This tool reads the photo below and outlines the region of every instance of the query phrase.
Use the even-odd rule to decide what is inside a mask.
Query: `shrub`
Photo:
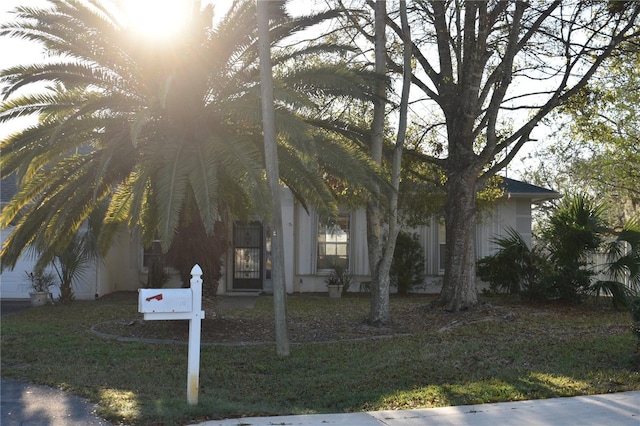
[[[390,272],[391,282],[397,286],[398,290],[398,294],[405,295],[412,291],[415,286],[423,284],[425,266],[422,247],[419,242],[417,234],[411,234],[407,232],[401,231],[398,235]]]
[[[640,351],[640,297],[635,297],[637,298],[632,299],[629,305],[631,313],[632,319],[632,328],[633,332],[638,340],[637,347]]]
[[[593,281],[596,271],[588,267],[587,256],[597,251],[603,244],[606,228],[603,219],[604,207],[583,194],[567,198],[557,207],[548,222],[543,226],[539,245],[530,250],[516,230],[508,229],[506,237],[496,238],[492,241],[500,247],[494,255],[479,260],[477,271],[479,277],[490,285],[492,291],[520,294],[526,298],[540,301],[557,300],[573,302],[580,301],[584,295],[609,295],[615,307],[620,308],[626,307],[630,298],[639,295],[640,283],[640,217],[630,220],[614,241],[608,244],[608,264],[602,272],[608,273],[613,279]]]
[[[54,274],[50,272],[41,272],[43,271],[31,272],[25,271],[25,279],[31,288],[32,291],[37,292],[49,292],[50,288],[58,285],[56,278]]]
[[[342,286],[342,293],[345,294],[347,293],[353,282],[352,278],[352,274],[345,268],[341,266],[337,265],[330,273],[328,277],[325,281],[328,285],[338,285]]]
[[[547,260],[535,250],[531,250],[518,232],[511,228],[507,228],[507,236],[495,238],[491,241],[499,247],[498,251],[493,255],[485,257],[479,260],[477,266],[477,273],[480,278],[489,284],[491,290],[495,292],[503,292],[511,294],[517,294],[531,290],[540,280],[541,266]]]
[[[547,299],[559,299],[565,301],[579,301],[583,295],[590,293],[591,289],[591,283],[594,272],[587,269],[586,255],[596,251],[602,245],[605,226],[603,218],[604,210],[604,205],[583,194],[578,194],[567,198],[556,208],[548,223],[543,229],[542,236],[544,248],[548,253],[553,266],[543,278],[541,285]]]
[[[203,294],[213,298],[217,293],[219,280],[222,276],[222,267],[224,256],[228,247],[228,242],[226,237],[227,231],[223,222],[217,221],[214,225],[214,232],[210,236],[206,231],[195,210],[185,211],[181,214],[180,226],[168,251],[165,258],[166,265],[178,269],[183,286],[188,286],[191,278],[191,270],[196,263],[200,266],[203,272]]]
[[[549,300],[560,300],[566,302],[579,302],[585,294],[590,293],[592,279],[595,274],[593,271],[586,269],[586,262],[583,261],[560,264],[556,261],[552,260],[551,266],[545,274],[542,274],[542,279],[536,292],[540,299]]]
[[[613,280],[605,281],[598,281],[593,285],[593,290],[597,295],[601,293],[612,296],[615,307],[625,307],[633,296],[640,296],[640,216],[637,216],[626,223],[621,232],[618,233],[616,239],[608,243],[606,251],[608,260],[607,264],[603,271],[610,276]]]

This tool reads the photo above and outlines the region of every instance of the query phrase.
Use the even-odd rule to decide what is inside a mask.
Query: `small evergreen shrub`
[[[594,272],[587,268],[586,262],[578,262],[567,264],[559,264],[554,262],[551,267],[546,273],[542,275],[542,281],[538,292],[543,299],[550,300],[559,300],[572,303],[580,302],[584,296],[590,292]]]
[[[606,226],[604,219],[604,205],[595,199],[583,194],[577,194],[564,199],[557,208],[542,231],[542,242],[545,250],[549,252],[551,262],[554,266],[549,275],[545,277],[545,287],[548,292],[547,299],[558,299],[569,302],[579,302],[584,295],[590,293],[592,279],[595,273],[589,269],[586,260],[588,255],[597,251],[603,243]]]
[[[632,299],[629,305],[631,313],[632,319],[632,329],[634,334],[638,340],[636,348],[640,351],[640,297],[635,297],[637,298]]]
[[[391,283],[397,285],[399,295],[406,295],[412,291],[414,287],[423,283],[425,266],[422,247],[418,239],[418,235],[402,231],[398,235],[392,263],[390,271]]]
[[[530,249],[518,232],[513,229],[509,228],[505,237],[494,238],[493,243],[500,247],[495,254],[480,259],[477,264],[477,275],[484,281],[489,284],[490,289],[495,292],[501,292],[511,294],[519,294],[533,289],[540,280],[541,265],[547,260],[536,251]]]

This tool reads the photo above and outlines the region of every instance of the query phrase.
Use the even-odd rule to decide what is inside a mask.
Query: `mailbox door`
[[[193,309],[193,301],[192,290],[188,288],[186,289],[139,289],[139,312],[144,313],[160,313],[183,312],[191,312]]]

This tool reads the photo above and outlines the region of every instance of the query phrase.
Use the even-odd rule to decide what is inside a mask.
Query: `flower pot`
[[[340,298],[342,293],[343,286],[341,285],[328,285],[329,295],[330,298]]]
[[[31,294],[30,292],[30,297],[31,305],[34,306],[40,306],[44,305],[50,301],[51,299],[51,293],[49,292],[32,292]]]

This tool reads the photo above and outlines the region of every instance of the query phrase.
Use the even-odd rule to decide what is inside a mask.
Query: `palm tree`
[[[236,0],[221,21],[213,26],[213,7],[195,8],[188,32],[161,46],[135,41],[114,12],[99,1],[49,0],[46,8],[17,7],[15,20],[0,27],[0,36],[19,37],[43,44],[50,60],[13,67],[0,72],[3,102],[0,106],[0,123],[33,113],[39,116],[38,123],[2,141],[1,177],[17,172],[21,189],[2,212],[0,225],[15,224],[15,230],[2,247],[2,267],[12,267],[26,247],[37,243],[49,258],[68,246],[90,213],[106,202],[98,247],[107,250],[118,224],[141,227],[147,244],[157,237],[167,252],[178,229],[184,211],[195,211],[208,235],[215,233],[215,224],[229,213],[242,216],[254,211],[266,218],[272,210],[271,197],[265,182],[255,1]],[[280,179],[305,206],[313,206],[325,215],[337,212],[336,198],[325,176],[366,185],[376,179],[370,162],[346,136],[365,139],[367,135],[320,114],[314,100],[324,96],[369,98],[371,75],[327,60],[344,46],[326,44],[283,46],[288,37],[336,16],[337,12],[332,11],[295,19],[283,12],[269,21],[272,46]],[[321,63],[303,58],[324,55]]]
[[[618,235],[615,241],[610,243],[607,251],[610,261],[607,272],[619,281],[624,282],[627,278],[629,289],[636,295],[640,295],[640,215],[629,220]]]
[[[495,291],[501,291],[511,294],[526,293],[531,297],[535,297],[539,287],[548,262],[547,256],[537,247],[530,247],[518,231],[510,227],[506,231],[506,235],[493,238],[492,242],[497,248],[496,253],[481,259],[477,262],[477,273],[480,279],[490,284],[491,289]]]
[[[585,194],[576,194],[563,200],[553,214],[543,232],[549,254],[549,259],[554,263],[554,271],[549,279],[548,287],[550,292],[556,292],[555,296],[567,301],[578,300],[582,294],[589,291],[594,271],[587,268],[587,256],[597,251],[603,243],[603,236],[606,229],[606,224],[603,218],[605,209],[603,204]]]
[[[595,295],[603,294],[611,296],[615,307],[627,307],[634,297],[640,296],[640,216],[636,216],[627,222],[614,240],[608,243],[606,247],[608,262],[603,271],[613,279],[607,280],[599,280],[595,282],[592,290]]]

